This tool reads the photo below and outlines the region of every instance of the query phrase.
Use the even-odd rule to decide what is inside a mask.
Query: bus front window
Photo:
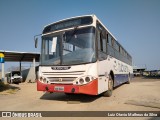
[[[62,35],[57,35],[47,36],[43,37],[42,44],[41,65],[68,65],[81,64],[86,63],[95,62],[96,58],[95,51],[95,30],[93,27],[89,27],[87,28],[83,28],[66,31],[64,36],[62,39]]]

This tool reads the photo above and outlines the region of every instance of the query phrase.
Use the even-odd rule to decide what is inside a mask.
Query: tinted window
[[[119,53],[119,46],[117,42],[115,42],[115,48]]]
[[[108,33],[108,42],[110,46],[112,46],[111,37]]]

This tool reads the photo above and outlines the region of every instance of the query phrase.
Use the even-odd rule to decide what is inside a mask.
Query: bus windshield
[[[49,35],[47,35],[42,37],[42,48],[41,53],[42,51],[41,58],[41,65],[67,65],[82,64],[86,63],[95,62],[96,61],[95,48],[95,31],[94,27],[81,28],[75,27],[75,29],[63,32],[57,34],[57,33]]]

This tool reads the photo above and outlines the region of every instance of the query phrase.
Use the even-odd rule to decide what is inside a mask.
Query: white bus
[[[132,64],[132,59],[130,55],[115,38],[109,31],[101,22],[95,15],[85,15],[62,20],[45,26],[41,36],[42,37],[41,54],[40,60],[39,73],[37,83],[37,91],[46,91],[51,93],[56,92],[62,92],[68,94],[81,94],[96,95],[103,94],[108,97],[112,95],[113,88],[122,84],[123,83],[130,83],[130,80],[133,73]]]

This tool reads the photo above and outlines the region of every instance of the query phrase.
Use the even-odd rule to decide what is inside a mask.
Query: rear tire
[[[106,97],[108,97],[112,96],[113,86],[113,80],[110,74],[108,82],[108,90],[102,94]]]
[[[130,79],[130,72],[128,75],[128,81],[125,83],[130,84],[131,77]]]

